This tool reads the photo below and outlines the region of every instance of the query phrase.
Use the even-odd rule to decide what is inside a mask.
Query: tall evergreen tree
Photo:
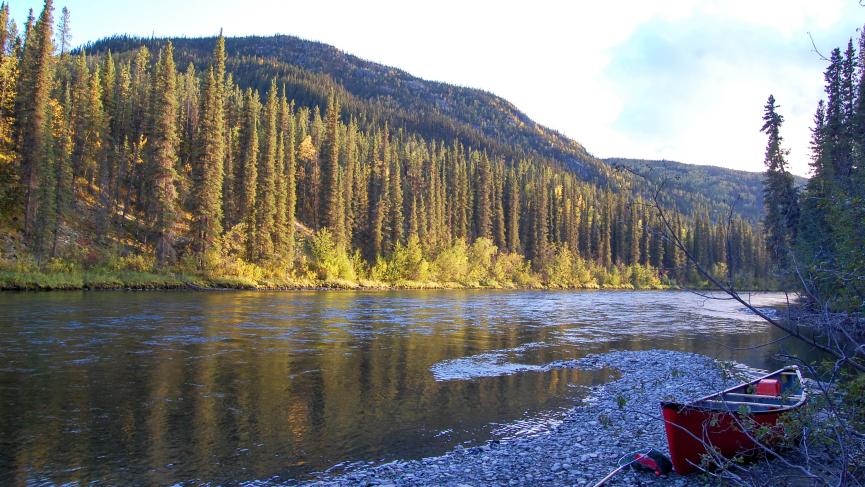
[[[225,156],[225,136],[224,103],[222,99],[221,81],[215,75],[212,66],[208,71],[203,99],[201,127],[198,132],[197,145],[199,149],[193,176],[194,221],[192,227],[194,245],[198,255],[199,266],[203,266],[205,253],[211,249],[223,230],[222,223],[223,212],[222,203],[223,171]]]
[[[9,9],[8,3],[4,3],[0,8],[0,219],[16,214],[20,201],[19,175],[16,165],[18,159],[16,149],[16,118],[15,107],[17,91],[16,83],[19,77],[19,67],[18,58],[11,50],[11,43]]]
[[[490,163],[488,157],[474,151],[472,161],[476,169],[476,180],[475,211],[474,209],[476,236],[481,237],[489,238],[492,236],[491,185]]]
[[[332,91],[328,101],[325,123],[325,130],[321,153],[322,181],[322,190],[323,196],[322,200],[320,220],[322,224],[337,233],[339,223],[342,219],[340,214],[343,209],[338,206],[339,190],[338,180],[339,168],[339,149],[340,145],[338,128],[340,107],[335,95]]]
[[[174,229],[179,217],[176,164],[178,159],[179,138],[177,132],[178,106],[177,95],[177,84],[173,45],[169,41],[160,52],[156,66],[153,87],[153,125],[150,144],[151,150],[151,173],[153,193],[152,216],[157,237],[156,244],[156,256],[160,266],[171,265],[176,259],[176,251],[174,247]]]
[[[285,97],[285,91],[283,88],[283,96],[281,102],[281,129],[284,134],[283,138],[285,163],[284,167],[285,191],[285,234],[283,238],[285,243],[285,252],[289,255],[293,253],[294,232],[297,198],[297,170],[295,136],[295,123],[292,108]]]
[[[520,251],[519,227],[520,215],[520,197],[518,181],[515,170],[511,167],[508,172],[507,191],[508,195],[507,202],[507,247],[510,252],[515,253]]]
[[[64,6],[61,11],[61,15],[58,26],[58,41],[61,57],[65,56],[70,46],[72,37],[71,34],[70,17],[70,13],[67,7]]]
[[[256,238],[256,214],[257,198],[259,154],[258,126],[261,107],[257,92],[248,89],[246,93],[244,123],[244,134],[245,144],[240,195],[240,206],[239,211],[242,221],[246,224],[247,259],[252,260],[257,259]]]
[[[52,32],[53,20],[53,0],[45,0],[42,12],[32,27],[28,24],[22,62],[22,70],[18,88],[18,109],[17,118],[19,122],[20,134],[21,179],[24,183],[25,191],[24,230],[27,240],[35,243],[36,239],[45,239],[40,234],[45,228],[37,228],[36,221],[39,211],[39,195],[42,170],[50,164],[46,160],[50,135],[46,129],[50,98],[50,92],[53,83],[54,71]]]
[[[766,210],[764,225],[768,235],[767,247],[775,260],[780,263],[785,262],[790,248],[796,236],[799,214],[797,196],[792,175],[788,172],[786,158],[787,151],[782,148],[782,139],[780,129],[784,121],[783,116],[778,113],[774,96],[770,95],[764,109],[762,132],[766,134],[768,139],[765,155],[766,172],[764,182],[764,203]]]
[[[271,83],[265,110],[265,129],[264,152],[259,162],[258,178],[256,190],[255,211],[255,245],[254,258],[259,261],[265,261],[274,254],[273,238],[276,216],[276,187],[275,180],[276,176],[277,136],[277,90],[274,78]]]
[[[387,201],[388,212],[387,237],[385,248],[388,251],[392,251],[397,244],[403,243],[405,218],[404,220],[404,203],[402,181],[402,174],[401,163],[398,157],[392,155],[389,157],[391,164],[389,170],[389,175]]]

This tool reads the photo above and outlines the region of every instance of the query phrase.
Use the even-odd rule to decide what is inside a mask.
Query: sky
[[[782,130],[793,173],[808,175],[810,128],[818,100],[822,97],[825,63],[812,45],[823,55],[857,37],[865,19],[865,9],[855,0],[667,0],[656,2],[621,0],[616,2],[444,0],[427,1],[229,0],[55,0],[57,15],[63,5],[70,9],[73,46],[117,33],[164,36],[211,36],[222,28],[226,36],[288,34],[326,43],[365,59],[400,68],[419,77],[487,90],[511,101],[529,117],[576,140],[596,156],[672,160],[695,164],[708,164],[753,171],[761,171],[766,137],[759,132],[763,107],[769,94],[774,94],[786,121]],[[29,8],[41,10],[42,1],[10,1],[13,16],[22,23]]]

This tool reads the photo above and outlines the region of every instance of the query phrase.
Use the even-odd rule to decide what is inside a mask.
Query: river
[[[54,484],[68,482],[122,484],[289,482],[326,470],[335,471],[365,463],[437,455],[459,444],[476,444],[495,437],[517,436],[540,428],[580,398],[586,388],[615,378],[615,370],[586,370],[549,366],[557,361],[613,350],[667,349],[696,352],[765,369],[780,366],[779,351],[806,352],[790,339],[755,349],[782,336],[733,301],[711,299],[685,292],[427,291],[369,292],[205,292],[169,291],[163,292],[90,292],[0,293],[0,483]],[[783,295],[761,294],[752,298],[759,307],[783,303]]]

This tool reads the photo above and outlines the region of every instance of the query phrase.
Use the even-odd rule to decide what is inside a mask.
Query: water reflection
[[[776,366],[771,356],[778,346],[736,351],[770,341],[779,335],[729,302],[706,300],[687,293],[592,293],[421,291],[392,293],[317,292],[209,292],[0,294],[0,483],[101,481],[113,484],[268,479],[276,481],[297,478],[342,462],[425,456],[441,452],[458,443],[533,429],[533,419],[571,404],[581,387],[607,381],[612,371],[559,369],[502,375],[482,374],[469,380],[436,381],[430,368],[449,360],[496,352],[512,363],[539,365],[612,349],[670,348],[708,353],[762,367]],[[516,428],[499,426],[523,418]],[[763,305],[779,298],[763,296]]]

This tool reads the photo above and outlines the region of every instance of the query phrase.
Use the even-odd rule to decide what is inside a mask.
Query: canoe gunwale
[[[708,452],[709,445],[726,459],[742,454],[749,456],[767,448],[748,433],[743,424],[775,427],[780,419],[792,411],[803,406],[807,401],[807,395],[799,368],[795,366],[788,366],[755,379],[687,403],[661,401],[663,419],[668,445],[674,470],[681,476],[701,469],[702,456]],[[781,388],[782,394],[771,396],[779,400],[775,404],[752,402],[744,405],[751,406],[750,410],[736,409],[734,405],[742,403],[726,396],[726,394],[736,394],[747,395],[758,382],[770,378],[779,378],[783,376],[794,376],[798,384],[791,384],[789,380],[782,381]],[[785,399],[796,400],[794,404],[784,405]],[[784,395],[784,391],[790,393],[792,389],[796,394]],[[765,398],[765,394],[751,394]],[[716,405],[706,404],[712,400]]]
[[[661,401],[662,408],[676,408],[681,411],[686,409],[717,413],[739,414],[738,410],[720,410],[709,407],[699,405],[698,403],[708,400],[715,400],[724,403],[736,404],[742,401],[728,401],[724,399],[724,395],[732,392],[743,387],[754,385],[765,379],[781,375],[786,372],[795,374],[802,390],[797,402],[790,405],[778,405],[777,409],[762,411],[751,411],[745,414],[749,416],[756,415],[778,414],[797,409],[804,405],[807,401],[807,393],[804,388],[804,384],[801,372],[798,366],[793,365],[785,367],[757,378],[749,382],[739,384],[722,391],[708,395],[687,403],[683,403],[672,401]],[[757,406],[776,406],[773,404],[763,404],[753,403]]]

